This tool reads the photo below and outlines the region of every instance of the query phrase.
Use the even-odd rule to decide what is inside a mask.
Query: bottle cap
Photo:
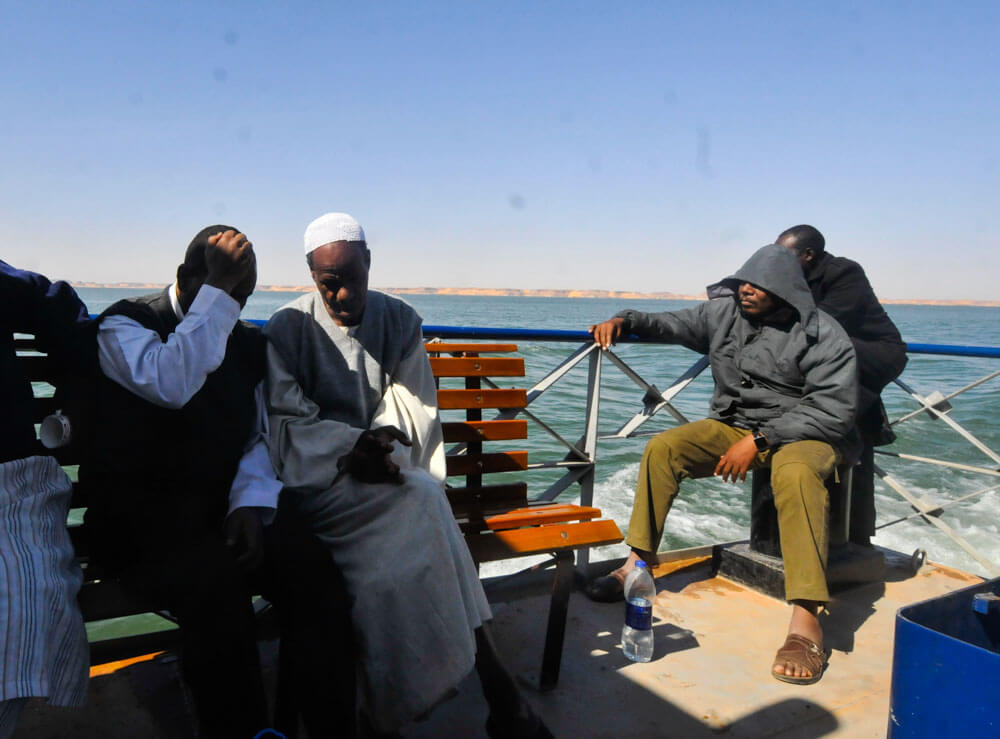
[[[647,566],[646,562],[642,560],[638,560],[635,565],[636,567],[641,568],[646,568]]]

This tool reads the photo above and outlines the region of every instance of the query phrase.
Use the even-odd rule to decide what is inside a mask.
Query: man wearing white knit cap
[[[435,706],[476,666],[490,710],[487,732],[493,737],[541,737],[552,736],[524,700],[497,658],[486,624],[492,616],[475,567],[444,493],[445,462],[434,380],[423,345],[420,316],[405,302],[367,287],[371,257],[361,225],[346,213],[328,213],[309,224],[304,237],[306,257],[316,289],[281,308],[267,324],[271,456],[285,491],[310,522],[315,535],[328,546],[348,585],[361,671],[361,699],[363,714],[375,732],[394,732]]]

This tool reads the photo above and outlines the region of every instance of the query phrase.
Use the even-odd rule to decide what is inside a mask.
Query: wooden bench
[[[524,359],[518,356],[480,357],[481,353],[508,354],[517,350],[516,344],[427,344],[432,368],[440,384],[461,380],[461,387],[438,389],[445,443],[462,445],[447,456],[447,475],[464,477],[464,483],[447,489],[454,513],[477,564],[539,554],[553,555],[556,565],[540,681],[542,689],[552,689],[558,680],[570,592],[573,585],[574,551],[581,548],[616,543],[624,538],[613,520],[601,520],[599,508],[565,503],[529,504],[525,481],[485,485],[482,476],[499,472],[522,471],[528,467],[526,450],[484,451],[484,443],[527,438],[527,420],[483,420],[483,410],[524,408],[528,402],[525,389],[496,389],[483,386],[488,377],[524,377]],[[172,620],[169,614],[128,595],[115,579],[107,577],[89,557],[86,528],[81,517],[87,503],[75,481],[68,528],[85,578],[78,599],[86,623],[150,613]],[[92,665],[168,649],[177,646],[177,629],[167,629],[91,642]],[[19,337],[16,342],[21,367],[32,382],[54,385],[58,382],[46,357],[37,353],[33,339]],[[79,459],[73,446],[48,451],[39,442],[37,454],[54,456],[73,479]],[[56,400],[35,384],[34,419],[37,424],[56,410]],[[460,411],[461,420],[448,420],[448,412]]]
[[[432,342],[425,345],[438,386],[438,401],[445,443],[459,445],[449,450],[446,459],[448,477],[464,477],[462,484],[448,487],[447,494],[476,564],[532,555],[551,554],[556,564],[540,677],[541,690],[553,689],[558,680],[570,594],[573,585],[574,551],[581,548],[618,543],[624,538],[614,520],[602,520],[599,508],[565,503],[530,504],[525,481],[484,484],[484,474],[523,471],[529,467],[527,450],[496,451],[483,449],[486,443],[527,439],[527,419],[484,420],[483,411],[526,408],[527,390],[491,387],[487,377],[524,377],[524,357],[481,355],[486,354],[509,354],[518,350],[515,344],[459,343]]]

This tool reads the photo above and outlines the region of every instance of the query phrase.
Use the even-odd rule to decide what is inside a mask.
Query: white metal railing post
[[[586,412],[584,435],[582,441],[583,449],[590,463],[585,473],[579,480],[581,495],[581,505],[588,506],[593,505],[593,494],[596,468],[602,368],[602,351],[593,351],[590,356],[588,375]],[[590,548],[586,548],[578,551],[577,568],[585,569],[589,563]]]

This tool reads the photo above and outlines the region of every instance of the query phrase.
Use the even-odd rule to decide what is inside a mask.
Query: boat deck
[[[838,594],[823,618],[827,647],[833,650],[825,676],[812,686],[793,686],[771,679],[769,672],[774,653],[783,641],[789,615],[788,605],[723,578],[712,576],[709,560],[683,561],[657,567],[657,599],[654,609],[655,652],[651,663],[633,664],[624,657],[619,642],[624,610],[621,605],[592,603],[580,593],[573,593],[559,688],[548,694],[529,693],[529,699],[557,737],[708,737],[723,734],[728,737],[884,737],[887,729],[895,613],[900,607],[980,582],[980,578],[930,563],[913,576],[908,558],[887,551],[886,581],[852,588]],[[498,640],[515,672],[532,677],[537,672],[547,598],[543,593],[494,605]],[[430,720],[406,734],[415,737],[482,737],[486,711],[475,677],[461,685],[460,695],[437,709]],[[499,589],[491,589],[494,599],[505,596]]]
[[[824,678],[813,686],[791,686],[772,679],[768,673],[774,653],[783,640],[789,614],[786,604],[712,574],[708,559],[689,556],[656,568],[658,596],[654,609],[655,654],[650,664],[632,664],[623,656],[619,643],[623,606],[592,603],[577,591],[572,596],[559,687],[546,695],[527,690],[528,699],[558,737],[761,737],[880,737],[886,734],[895,614],[900,607],[982,581],[977,577],[929,562],[915,575],[909,570],[909,558],[886,551],[886,581],[838,592],[823,619],[830,662]],[[42,737],[185,736],[191,732],[183,697],[175,686],[176,661],[160,657],[92,678],[92,706],[81,710],[53,709],[41,704],[30,705],[14,738]],[[550,574],[542,572],[488,580],[498,643],[510,668],[527,681],[537,678],[547,610]],[[483,737],[487,710],[474,675],[461,684],[457,695],[437,708],[429,719],[404,731],[406,737]],[[264,644],[265,662],[274,654],[274,644]]]

